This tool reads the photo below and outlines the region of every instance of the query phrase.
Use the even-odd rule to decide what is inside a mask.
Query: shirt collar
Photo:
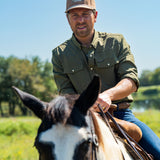
[[[95,31],[93,39],[91,43],[91,46],[95,47],[94,48],[95,50],[98,44],[98,42],[99,36],[97,31]],[[74,44],[75,45],[79,48],[82,48],[82,46],[76,38],[74,34],[73,34],[71,39]]]
[[[76,38],[74,34],[72,34],[72,38],[71,39],[75,46],[78,46],[76,47],[81,48],[81,44],[79,42]]]
[[[97,31],[95,31],[93,39],[91,43],[91,44],[96,50],[98,43],[99,39],[99,35]]]

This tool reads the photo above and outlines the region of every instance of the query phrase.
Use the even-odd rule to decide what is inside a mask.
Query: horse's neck
[[[108,159],[115,160],[121,160],[123,159],[122,156],[119,145],[116,142],[110,130],[101,118],[96,113],[94,114],[93,115],[94,123],[95,127],[95,131],[98,137],[99,143],[99,147],[97,155],[98,159],[99,160],[104,160]]]

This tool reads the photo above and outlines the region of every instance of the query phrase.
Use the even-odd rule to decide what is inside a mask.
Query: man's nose
[[[80,15],[78,18],[79,23],[80,22],[84,22],[85,19],[83,15]]]

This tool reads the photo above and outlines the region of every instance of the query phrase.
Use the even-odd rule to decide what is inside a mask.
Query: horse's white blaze
[[[57,160],[62,160],[67,159],[65,160],[70,160],[72,159],[74,154],[74,149],[77,147],[75,146],[84,139],[87,139],[87,133],[85,128],[79,128],[74,126],[68,125],[65,126],[61,124],[55,124],[57,125],[53,125],[52,128],[51,128],[46,131],[41,133],[40,136],[40,142],[51,142],[55,145],[55,149],[53,152],[56,156]]]
[[[68,125],[56,124],[46,131],[41,133],[39,141],[42,142],[52,142],[55,146],[55,147],[52,153],[56,155],[57,160],[65,160],[63,159],[72,160],[73,158],[74,152],[77,145],[85,139],[86,141],[88,138],[88,129],[90,128],[79,128],[75,126],[71,125]],[[104,122],[104,121],[97,116],[97,120],[99,125],[103,141],[103,145],[99,145],[97,156],[98,160],[121,160],[123,159],[121,151],[122,151],[125,158],[125,159],[129,160],[133,160],[133,159],[128,153],[124,145],[121,141],[118,141],[119,145],[116,142],[112,134],[109,129]],[[86,120],[89,121],[88,117],[86,117]]]

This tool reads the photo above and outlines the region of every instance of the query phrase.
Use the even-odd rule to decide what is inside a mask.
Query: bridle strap
[[[95,133],[95,128],[93,122],[92,114],[91,111],[89,111],[90,125],[92,137],[92,145],[91,143],[92,151],[92,155],[91,160],[97,160],[97,153],[98,141],[97,137]]]
[[[107,111],[105,115],[104,111],[103,113],[102,106],[101,108],[100,104],[98,104],[98,107],[102,116],[103,117],[105,122],[109,127],[111,130],[111,132],[117,143],[117,139],[116,139],[114,134],[112,130],[108,121],[108,119],[107,116],[113,121],[113,122],[117,127],[121,133],[127,141],[128,143],[132,148],[139,158],[140,160],[144,160],[140,154],[134,146],[130,140],[127,135],[122,129],[119,125],[114,119],[111,114]],[[124,156],[122,152],[123,157],[124,159]],[[107,113],[107,115],[106,117],[106,115]]]

